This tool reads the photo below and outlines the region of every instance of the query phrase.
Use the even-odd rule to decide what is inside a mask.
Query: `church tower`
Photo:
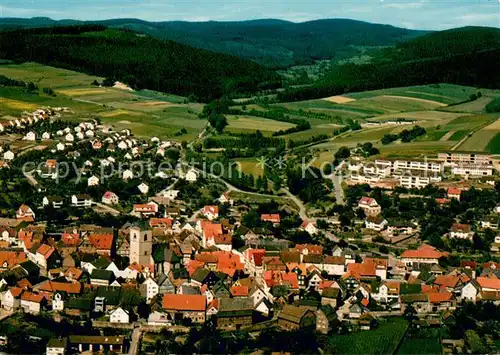
[[[130,227],[130,263],[137,263],[141,265],[149,265],[153,263],[152,254],[152,230],[144,230],[136,226]]]

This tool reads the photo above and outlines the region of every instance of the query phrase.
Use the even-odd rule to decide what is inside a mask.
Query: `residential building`
[[[375,199],[368,197],[362,197],[359,202],[358,204],[358,208],[364,209],[363,210],[367,216],[376,216],[380,214],[381,212],[381,208],[377,201]]]
[[[474,233],[471,228],[471,226],[467,224],[462,224],[454,223],[451,228],[449,237],[453,239],[455,238],[472,240]]]
[[[119,203],[119,199],[117,195],[114,192],[108,191],[106,192],[105,192],[102,198],[102,203],[109,205],[114,205]]]
[[[310,307],[304,306],[297,306],[286,304],[283,308],[278,315],[278,325],[282,328],[286,330],[311,329],[315,329],[316,325],[316,318],[315,309]]]
[[[66,338],[53,338],[48,341],[46,348],[46,355],[65,355],[68,349],[68,339]]]
[[[387,225],[389,223],[382,217],[378,215],[376,216],[369,215],[366,219],[365,222],[365,228],[370,229],[381,232]]]
[[[171,315],[172,319],[185,318],[190,319],[194,323],[204,323],[206,318],[206,297],[203,295],[194,295],[172,294],[164,294],[162,301],[163,310]]]
[[[130,323],[130,319],[129,312],[125,310],[120,307],[118,307],[110,313],[110,322],[113,323],[117,323],[126,324]]]
[[[456,166],[452,167],[452,172],[454,175],[467,176],[479,177],[480,176],[489,176],[493,175],[494,169],[492,165],[468,164],[470,165],[464,165]]]
[[[473,164],[488,165],[492,165],[492,160],[491,155],[478,153],[474,152],[462,152],[455,151],[451,152],[438,153],[438,160],[448,164]]]
[[[71,200],[72,206],[77,207],[82,207],[87,208],[91,207],[92,203],[92,200],[90,196],[86,194],[80,194],[76,195],[72,195]]]

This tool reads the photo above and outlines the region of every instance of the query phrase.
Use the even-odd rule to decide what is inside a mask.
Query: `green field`
[[[490,153],[495,154],[500,154],[500,132],[498,132],[489,142],[486,147],[485,150]]]
[[[497,135],[500,131],[500,120],[491,121],[496,119],[497,115],[482,115],[486,118],[491,119],[485,123],[493,122],[485,126],[485,127],[474,133],[462,143],[459,147],[460,150],[475,151],[486,151],[487,147],[490,143]],[[496,144],[497,143],[493,142],[489,149],[494,149]]]
[[[434,329],[426,328],[418,329],[412,328],[414,329],[409,330],[397,352],[398,355],[423,354],[442,354],[442,347],[440,342],[441,336],[441,329]]]
[[[360,331],[344,335],[331,335],[328,344],[328,349],[324,349],[327,353],[350,354],[391,354],[395,351],[405,332],[408,326],[407,321],[401,318],[392,318],[380,324],[378,328],[368,331]]]
[[[254,132],[259,129],[262,132],[271,132],[271,133],[295,127],[295,125],[291,123],[283,122],[259,117],[249,116],[240,116],[228,115],[227,117],[229,125],[226,129],[232,132]]]

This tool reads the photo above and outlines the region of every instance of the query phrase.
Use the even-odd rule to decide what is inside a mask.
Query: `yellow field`
[[[259,176],[263,176],[264,170],[263,172],[263,168],[261,165],[257,160],[253,159],[249,160],[239,160],[235,162],[238,164],[238,168],[242,173],[255,175],[255,177]]]
[[[4,105],[8,107],[9,108],[19,110],[34,110],[38,108],[38,105],[16,100],[0,97],[0,105]]]
[[[323,100],[338,104],[348,103],[349,102],[356,101],[355,99],[343,96],[333,96],[331,97],[323,98]]]

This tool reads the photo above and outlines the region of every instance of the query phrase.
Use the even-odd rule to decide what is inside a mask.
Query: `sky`
[[[0,17],[49,17],[55,19],[100,20],[114,18],[137,18],[150,21],[168,21],[172,20],[195,21],[236,21],[267,18],[275,18],[298,22],[327,18],[348,18],[377,23],[381,23],[413,29],[429,29],[437,30],[470,25],[500,27],[500,0],[317,0],[0,0]]]

